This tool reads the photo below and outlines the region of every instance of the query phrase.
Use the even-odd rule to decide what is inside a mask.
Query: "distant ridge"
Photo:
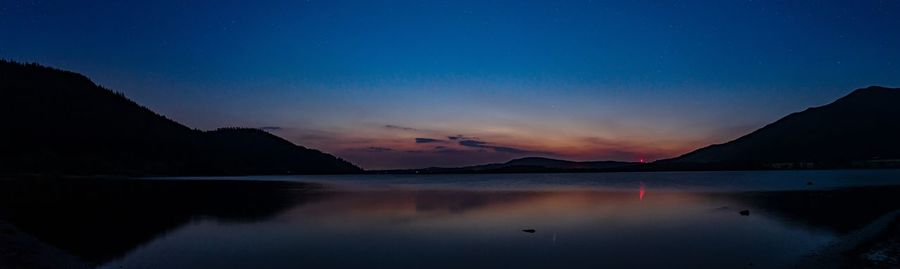
[[[702,168],[706,167],[765,168],[808,168],[897,166],[900,155],[900,89],[872,86],[857,90],[827,105],[807,109],[801,112],[793,113],[751,133],[729,142],[705,147],[672,159],[658,161],[654,164],[656,169],[676,169],[688,167]]]
[[[603,169],[633,165],[638,163],[614,161],[583,161],[585,162],[563,160],[539,157],[526,157],[524,158],[514,159],[505,163],[497,165],[503,167],[528,166],[564,169]]]
[[[581,162],[555,159],[540,157],[526,157],[524,158],[514,159],[504,163],[497,163],[462,167],[448,168],[435,167],[420,169],[390,170],[378,171],[372,171],[376,173],[423,173],[427,174],[432,173],[524,173],[547,172],[594,172],[612,169],[618,169],[635,166],[640,163],[612,161],[593,161]]]
[[[98,86],[82,75],[33,64],[23,64],[0,60],[0,117],[5,128],[0,137],[0,173],[116,174],[139,175],[236,175],[259,174],[336,173],[353,173],[363,171],[350,163],[319,151],[298,146],[262,130],[242,128],[225,128],[212,131],[201,131],[192,129],[159,115],[119,94]]]

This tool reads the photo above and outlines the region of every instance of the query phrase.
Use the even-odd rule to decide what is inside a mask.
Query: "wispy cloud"
[[[534,151],[504,146],[495,146],[490,143],[482,141],[474,140],[463,140],[459,141],[459,145],[476,148],[490,149],[498,152],[516,154],[549,154],[546,152]]]
[[[453,135],[446,137],[451,140],[475,140],[479,139],[477,137],[473,137],[461,135]]]
[[[444,143],[445,141],[437,139],[429,138],[415,138],[415,143],[420,143],[418,144],[425,143]]]
[[[384,125],[384,128],[397,130],[408,131],[419,131],[418,129],[410,127],[395,125],[387,124],[389,125]]]
[[[385,152],[394,151],[393,149],[384,147],[369,147],[365,150],[373,152]]]

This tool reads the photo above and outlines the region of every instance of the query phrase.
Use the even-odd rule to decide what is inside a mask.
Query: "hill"
[[[594,172],[631,167],[638,165],[638,163],[611,161],[593,161],[581,162],[538,157],[526,157],[524,158],[514,159],[504,163],[497,163],[471,166],[447,168],[439,167],[435,167],[420,169],[373,171],[377,173],[421,173],[429,174],[456,173],[534,173],[557,172]]]
[[[900,97],[900,89],[895,89],[873,86],[854,91],[850,94],[826,105],[791,114],[751,133],[729,142],[705,147],[672,159],[664,160],[654,163],[655,169],[682,168],[688,167],[701,168],[721,167],[750,168],[818,168],[860,166],[866,167],[889,166],[895,165],[900,157]]]
[[[344,173],[361,172],[359,168],[350,163],[319,151],[298,146],[262,130],[237,128],[228,128],[211,131],[203,131],[192,129],[160,115],[128,99],[123,95],[101,87],[79,74],[31,64],[0,61],[0,118],[5,126],[0,138],[0,173],[115,174],[140,175],[233,175],[256,174],[331,173]]]

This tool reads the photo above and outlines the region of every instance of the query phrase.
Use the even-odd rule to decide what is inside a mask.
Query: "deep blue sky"
[[[0,5],[0,58],[37,63],[78,72],[153,109],[190,126],[205,129],[227,126],[265,127],[288,140],[339,155],[366,168],[394,168],[472,164],[535,155],[583,160],[594,159],[638,160],[671,157],[706,144],[726,141],[791,112],[828,103],[856,88],[874,85],[900,87],[900,1],[558,1],[292,1],[282,2],[198,1],[96,2],[4,0]]]

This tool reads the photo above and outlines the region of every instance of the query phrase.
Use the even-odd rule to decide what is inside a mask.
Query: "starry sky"
[[[900,1],[319,1],[36,1],[0,0],[0,58],[46,65],[78,72],[164,115],[192,127],[206,130],[229,126],[262,128],[295,143],[331,153],[369,169],[408,168],[467,165],[502,161],[525,156],[539,156],[577,160],[652,160],[673,157],[708,144],[725,142],[798,110],[827,103],[855,89],[871,85],[900,87]]]

